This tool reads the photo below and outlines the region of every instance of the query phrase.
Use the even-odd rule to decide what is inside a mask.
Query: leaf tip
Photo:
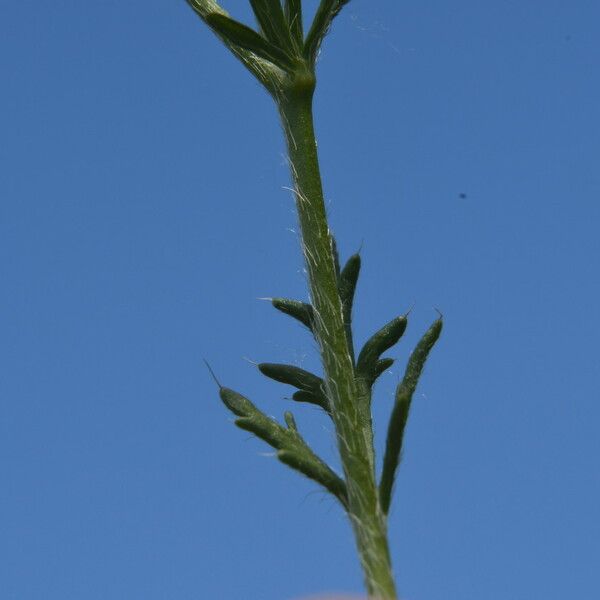
[[[207,358],[203,358],[203,360],[211,376],[217,385],[220,391],[223,387],[217,378],[213,370],[210,365],[206,359]]]

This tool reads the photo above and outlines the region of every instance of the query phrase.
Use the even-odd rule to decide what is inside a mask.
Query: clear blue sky
[[[362,591],[361,578],[346,518],[327,496],[277,462],[265,445],[234,427],[201,361],[206,356],[223,382],[245,393],[270,414],[281,417],[290,391],[259,375],[252,361],[282,361],[316,369],[315,345],[301,328],[256,298],[277,295],[307,298],[281,134],[272,102],[181,1],[105,2],[3,2],[0,8],[0,362],[0,574],[2,600],[283,600],[326,590]],[[599,264],[600,172],[600,4],[596,1],[352,1],[336,23],[320,60],[316,120],[330,218],[344,256],[362,246],[363,271],[355,307],[357,341],[414,305],[406,339],[392,353],[399,365],[379,383],[375,405],[379,450],[397,379],[410,350],[439,307],[447,319],[443,338],[432,355],[415,401],[390,527],[391,543],[401,594],[407,600],[552,600],[600,598],[600,453]],[[325,418],[304,406],[294,406],[299,425],[321,454],[336,465],[332,430]],[[245,1],[225,4],[239,19],[250,16]]]

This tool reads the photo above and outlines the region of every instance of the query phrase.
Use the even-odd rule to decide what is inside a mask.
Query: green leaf
[[[252,413],[255,408],[253,404],[246,398],[233,390],[224,387],[220,387],[219,392],[222,402],[236,415],[242,417]]]
[[[301,0],[285,0],[284,12],[293,38],[299,48],[302,48],[304,35],[303,32],[302,7]]]
[[[286,449],[278,450],[277,456],[281,462],[305,475],[305,476],[318,482],[340,500],[341,504],[347,509],[347,494],[345,482],[324,463],[315,461],[311,456],[305,453],[291,451]]]
[[[212,29],[227,42],[251,52],[257,56],[271,62],[285,71],[293,69],[293,61],[284,51],[271,43],[250,28],[226,16],[219,13],[211,13],[205,17],[205,20]]]
[[[290,60],[285,56],[285,62],[278,64],[275,57],[263,47],[264,42],[251,39],[240,45],[241,41],[238,36],[231,39],[227,30],[227,24],[224,31],[219,31],[218,15],[229,17],[226,11],[213,0],[187,0],[187,2],[194,11],[208,26],[211,19],[214,24],[211,28],[235,56],[258,80],[271,94],[276,94],[280,88],[282,80],[286,72],[285,64]]]
[[[278,310],[296,319],[312,331],[314,314],[313,307],[309,304],[299,301],[282,298],[273,298],[271,301],[273,306]]]
[[[292,413],[288,411],[287,410],[284,414],[284,421],[285,421],[288,428],[288,429],[292,430],[297,431],[297,425],[294,417]]]
[[[255,416],[251,417],[241,417],[235,420],[235,424],[240,428],[254,434],[273,447],[278,448],[284,443],[283,432],[287,431],[278,424],[264,415],[264,418],[259,418]]]
[[[193,10],[203,19],[204,19],[210,14],[218,12],[222,14],[227,14],[214,0],[186,0]]]
[[[314,65],[322,41],[329,29],[333,20],[349,0],[321,0],[320,4],[315,15],[313,22],[305,41],[304,50],[305,57],[309,60],[310,64]]]
[[[316,391],[320,390],[323,383],[321,378],[313,374],[298,367],[291,365],[271,363],[261,363],[257,366],[261,372],[268,377],[280,382],[288,384],[307,391]]]
[[[285,428],[272,418],[268,417],[249,400],[240,394],[228,388],[220,387],[220,393],[221,399],[231,411],[238,416],[235,422],[237,426],[246,431],[253,433],[278,451],[278,458],[283,462],[321,485],[337,497],[343,506],[347,508],[347,494],[345,482],[321,459],[313,452],[299,433],[292,413],[286,412],[284,417],[288,428]]]
[[[293,394],[292,398],[296,401],[310,403],[319,406],[329,413],[330,413],[329,403],[325,393],[323,380],[319,377],[298,367],[291,365],[268,363],[260,363],[258,366],[259,370],[266,376],[279,382],[293,386],[301,390]]]
[[[332,253],[334,260],[334,264],[336,276],[339,282],[340,272],[340,267],[339,254],[337,244],[335,237],[331,236],[330,241],[331,241]]]
[[[354,297],[361,266],[361,259],[359,254],[354,254],[349,258],[339,276],[339,284],[340,297],[342,301],[344,322],[350,324],[351,320]]]
[[[355,254],[350,257],[340,272],[339,256],[336,242],[334,237],[331,237],[332,245],[332,252],[334,259],[338,290],[342,306],[342,315],[347,342],[350,355],[353,365],[354,363],[354,347],[352,329],[351,325],[353,301],[361,265],[361,260],[359,255]]]
[[[298,367],[291,365],[271,363],[260,363],[258,366],[259,370],[266,376],[279,382],[294,386],[301,390],[310,392],[316,395],[322,394],[323,386],[323,380],[319,377]]]
[[[249,0],[259,25],[264,35],[271,43],[288,52],[293,53],[291,33],[281,5],[280,0]]]
[[[329,404],[326,397],[323,393],[316,394],[308,391],[301,390],[293,393],[292,399],[297,402],[309,403],[320,407],[324,410],[331,415]]]
[[[373,382],[382,374],[392,366],[395,361],[391,358],[385,358],[377,361],[373,373],[374,377]]]
[[[364,378],[370,382],[375,381],[377,370],[377,361],[384,352],[396,344],[405,331],[407,324],[407,319],[404,315],[394,319],[387,324],[373,335],[364,345],[359,355],[357,362],[357,375]]]
[[[443,323],[441,317],[431,326],[418,343],[408,362],[403,380],[399,384],[396,393],[395,404],[389,421],[383,468],[379,488],[381,509],[385,515],[389,512],[393,487],[395,476],[400,460],[405,427],[408,419],[412,398],[429,353],[441,334]]]

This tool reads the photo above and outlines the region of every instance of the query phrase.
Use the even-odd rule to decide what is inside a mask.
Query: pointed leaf
[[[334,260],[334,265],[337,278],[339,282],[340,272],[340,268],[339,253],[335,237],[331,236],[331,242],[332,252]]]
[[[278,310],[296,319],[312,331],[314,314],[313,308],[310,304],[294,300],[282,298],[273,298],[271,301],[273,306]]]
[[[192,9],[204,20],[209,14],[215,13],[228,14],[213,0],[186,0]]]
[[[377,362],[381,354],[396,344],[405,331],[407,323],[407,316],[401,316],[394,319],[374,334],[365,344],[359,355],[357,362],[357,374],[365,379],[374,381],[377,366]]]
[[[328,401],[326,397],[323,393],[316,394],[308,391],[301,390],[296,392],[291,396],[294,401],[313,404],[319,406],[329,414],[330,414],[330,409]]]
[[[354,297],[361,266],[361,259],[359,254],[354,254],[349,258],[339,276],[339,287],[341,300],[342,300],[344,321],[347,325],[351,323],[352,310]]]
[[[253,53],[257,56],[269,61],[285,70],[293,69],[293,63],[289,56],[282,50],[268,41],[253,30],[246,26],[226,16],[219,13],[211,13],[204,18],[207,24],[220,36],[229,43],[240,47]]]
[[[242,417],[247,416],[252,413],[255,408],[251,401],[246,398],[242,395],[228,388],[220,387],[219,392],[222,402],[236,415]]]
[[[291,40],[291,33],[281,5],[280,0],[249,0],[259,25],[264,35],[271,43],[280,48],[289,52],[293,51]]]
[[[292,413],[286,412],[284,416],[287,428],[285,428],[272,418],[268,417],[249,400],[240,394],[228,388],[220,387],[221,398],[228,408],[238,416],[235,423],[239,428],[254,434],[277,450],[280,460],[318,483],[334,494],[339,499],[343,506],[347,508],[347,496],[345,483],[328,465],[313,452],[299,433]]]
[[[302,8],[301,0],[285,0],[284,12],[293,38],[296,43],[298,48],[302,48],[304,35],[303,31]]]
[[[314,65],[321,43],[328,31],[333,20],[349,0],[321,0],[305,42],[304,51],[305,56],[313,66]]]
[[[215,27],[211,27],[233,54],[258,80],[271,94],[275,93],[280,88],[282,76],[281,70],[285,70],[285,68],[273,61],[270,56],[260,52],[251,42],[250,46],[256,50],[256,53],[230,40],[226,32],[219,33]],[[226,17],[230,15],[213,0],[186,0],[195,13],[207,24],[210,18],[216,23],[214,15],[219,14]]]
[[[309,372],[292,365],[266,363],[262,363],[258,365],[259,370],[266,376],[280,382],[297,387],[300,391],[294,393],[292,397],[293,401],[310,403],[320,407],[330,414],[329,402],[324,391],[324,384],[321,378]]]
[[[346,485],[342,479],[329,468],[326,464],[315,461],[309,454],[308,456],[303,453],[290,451],[284,449],[277,452],[277,455],[280,461],[294,469],[302,473],[309,478],[319,482],[335,496],[339,499],[343,506],[347,509],[347,496]]]
[[[321,393],[323,382],[321,378],[296,366],[290,365],[270,363],[262,363],[257,366],[261,372],[268,377],[277,381],[297,387],[299,389],[317,394]]]
[[[265,416],[261,418],[254,417],[241,417],[235,420],[235,423],[239,428],[254,434],[261,439],[270,445],[275,448],[279,448],[284,442],[282,431],[286,432],[279,424]]]
[[[379,487],[381,509],[386,515],[389,511],[395,475],[400,460],[405,427],[409,414],[412,398],[429,353],[440,336],[443,324],[441,317],[431,326],[418,343],[409,360],[404,377],[397,389],[395,403],[389,422],[383,468]]]

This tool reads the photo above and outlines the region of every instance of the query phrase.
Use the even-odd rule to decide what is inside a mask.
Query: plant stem
[[[359,387],[355,377],[353,361],[343,319],[342,303],[339,294],[331,235],[327,222],[312,115],[312,100],[315,84],[314,75],[300,72],[276,97],[283,123],[289,154],[290,166],[294,183],[302,246],[308,274],[310,294],[315,313],[316,336],[322,360],[328,398],[330,399],[337,440],[348,490],[348,513],[351,521],[369,596],[384,600],[397,599],[387,539],[387,521],[380,507],[375,477],[375,466],[369,398]]]

